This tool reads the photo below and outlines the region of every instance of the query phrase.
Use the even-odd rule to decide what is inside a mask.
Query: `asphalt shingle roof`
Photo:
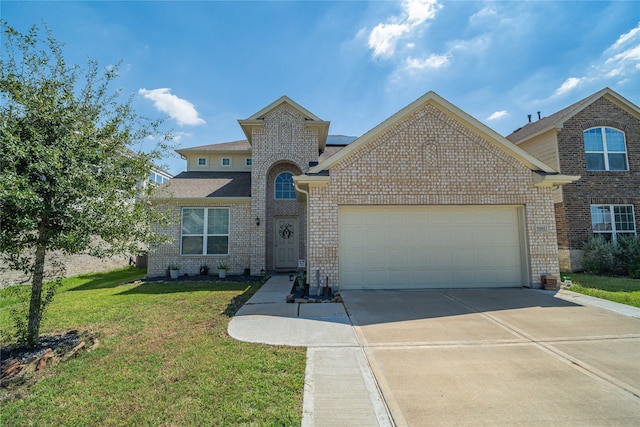
[[[251,197],[251,172],[182,172],[158,188],[154,197],[161,198],[210,198],[243,197]]]
[[[242,152],[251,151],[251,146],[247,140],[240,140],[231,142],[212,144],[187,148],[175,150],[180,154],[184,153],[195,152],[226,152],[233,151]]]
[[[560,127],[565,121],[579,112],[598,99],[606,95],[612,96],[627,104],[632,108],[638,108],[607,87],[557,112],[549,116],[534,122],[529,123],[505,137],[513,143],[517,144],[533,136],[547,131],[555,127]]]

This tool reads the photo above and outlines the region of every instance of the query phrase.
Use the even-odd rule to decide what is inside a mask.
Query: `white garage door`
[[[480,287],[511,287],[523,285],[523,267],[519,208],[514,206],[347,206],[339,208],[339,242],[340,284],[342,289]]]

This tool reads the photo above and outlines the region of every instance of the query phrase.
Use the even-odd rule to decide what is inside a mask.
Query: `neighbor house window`
[[[227,255],[229,248],[229,208],[183,208],[182,213],[181,236],[181,255]]]
[[[169,178],[153,171],[151,171],[149,176],[149,180],[154,183],[159,185],[163,184],[169,180]]]
[[[599,127],[586,130],[583,132],[585,153],[586,157],[586,170],[599,171],[607,170],[612,171],[623,171],[628,170],[625,137],[624,133],[616,129],[605,127]]]
[[[296,195],[293,183],[293,174],[289,172],[285,172],[278,175],[275,181],[275,199],[295,199]]]
[[[248,166],[252,166],[252,158],[246,158],[245,161],[245,165]]]
[[[591,209],[592,229],[595,236],[600,235],[604,237],[608,240],[614,240],[621,235],[636,234],[635,223],[635,218],[633,205],[591,205]]]
[[[229,158],[222,158],[221,163],[222,166],[230,166],[231,164],[231,159]]]
[[[207,159],[205,158],[198,158],[198,166],[206,166],[207,164]]]

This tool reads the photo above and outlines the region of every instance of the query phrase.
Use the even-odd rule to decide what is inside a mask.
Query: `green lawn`
[[[255,283],[192,282],[123,284],[144,276],[144,271],[132,268],[109,273],[83,276],[65,280],[42,325],[42,334],[73,329],[90,330],[98,334],[100,344],[98,348],[75,359],[47,368],[35,384],[10,391],[13,397],[0,403],[0,425],[66,425],[89,426],[167,425],[214,426],[247,425],[299,425],[301,420],[305,362],[305,349],[251,344],[236,341],[227,335],[229,304],[232,298],[245,300],[261,286]],[[0,324],[5,331],[9,321],[8,312],[15,300],[5,297],[8,290],[1,290]]]
[[[592,275],[580,273],[572,273],[563,275],[569,275],[573,281],[572,291],[604,299],[636,307],[640,307],[640,280],[621,277],[613,277]]]

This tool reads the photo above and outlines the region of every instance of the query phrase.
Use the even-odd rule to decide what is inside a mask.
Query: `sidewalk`
[[[307,347],[302,426],[388,426],[392,425],[375,380],[343,304],[335,303],[286,303],[285,298],[293,286],[287,276],[272,276],[262,287],[236,314],[229,324],[228,331],[231,337],[241,341],[279,345],[302,346]]]

